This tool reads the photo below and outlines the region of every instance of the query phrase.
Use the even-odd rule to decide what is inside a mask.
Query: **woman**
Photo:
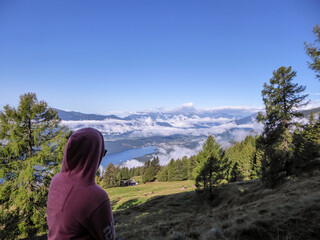
[[[47,205],[47,221],[49,229],[48,236],[48,240],[77,239],[81,240],[98,239],[115,239],[115,234],[113,217],[109,198],[106,192],[95,183],[95,176],[102,159],[106,152],[104,145],[104,140],[102,135],[98,130],[91,128],[85,128],[77,131],[69,138],[64,153],[63,161],[60,173],[56,174],[52,180],[50,186]]]

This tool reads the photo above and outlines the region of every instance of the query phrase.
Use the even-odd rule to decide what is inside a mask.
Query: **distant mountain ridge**
[[[61,120],[72,121],[91,120],[99,120],[97,121],[108,119],[118,119],[120,120],[122,118],[115,116],[117,115],[107,115],[91,114],[87,114],[79,112],[71,111],[66,111],[58,109],[54,109],[58,112],[58,114]]]
[[[320,114],[320,107],[316,107],[318,108],[314,108],[306,110],[301,111],[304,115],[306,117],[310,117],[312,111],[314,114]]]
[[[145,117],[149,117],[153,120],[159,119],[165,119],[170,118],[174,116],[181,115],[188,117],[196,116],[200,117],[223,118],[228,118],[228,119],[245,117],[253,113],[252,112],[246,113],[246,111],[240,110],[232,110],[231,113],[229,109],[225,110],[227,113],[223,112],[224,110],[205,110],[199,111],[194,108],[187,108],[183,107],[175,110],[169,111],[159,112],[161,111],[155,112],[139,112],[131,114],[126,117],[122,118],[115,115],[90,114],[73,111],[67,111],[59,109],[55,109],[58,113],[59,117],[63,120],[70,121],[93,120],[117,119],[120,120],[130,120],[137,119]]]
[[[165,112],[143,112],[134,114],[130,114],[129,116],[122,118],[115,115],[88,114],[74,111],[66,111],[59,109],[55,109],[58,113],[59,117],[63,120],[68,121],[73,121],[92,120],[101,121],[107,119],[126,120],[130,120],[137,119],[145,117],[146,118],[150,117],[152,120],[161,119],[166,119],[174,117],[172,116],[182,115],[188,117],[196,116],[201,117],[224,118],[233,119],[231,118],[236,118],[235,121],[238,125],[253,122],[253,119],[256,119],[258,112],[250,113],[246,116],[242,117],[239,116],[245,113],[239,113],[234,111],[232,114],[223,113],[222,110],[209,111],[205,111],[197,112],[194,108],[188,109],[181,108],[181,109],[173,111]],[[312,111],[315,114],[320,114],[320,107],[316,108],[305,110],[301,111],[305,117],[309,117]],[[157,122],[158,125],[163,126],[167,126],[167,127],[171,126],[169,123]],[[183,111],[186,110],[186,112]]]

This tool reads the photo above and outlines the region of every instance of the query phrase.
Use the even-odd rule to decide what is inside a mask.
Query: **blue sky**
[[[198,108],[213,108],[221,106],[262,106],[261,93],[263,83],[270,80],[273,71],[282,66],[291,66],[298,73],[295,82],[306,86],[311,99],[320,106],[320,84],[313,71],[308,68],[307,63],[309,59],[304,50],[304,42],[314,42],[312,29],[316,24],[320,24],[320,0],[250,1],[224,1],[220,0],[202,1],[176,0],[148,1],[84,1],[80,0],[72,1],[34,1],[0,0],[0,108],[7,104],[17,106],[19,95],[28,92],[35,92],[40,100],[46,100],[52,107],[90,113],[100,113],[149,109],[161,107],[169,109],[191,102]]]

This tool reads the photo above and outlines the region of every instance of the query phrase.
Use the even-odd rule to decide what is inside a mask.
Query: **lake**
[[[136,148],[132,149],[116,153],[110,154],[107,153],[107,154],[102,160],[101,164],[103,167],[105,169],[109,163],[113,163],[113,165],[116,165],[132,159],[144,156],[148,154],[156,153],[156,146],[146,146],[148,147]]]

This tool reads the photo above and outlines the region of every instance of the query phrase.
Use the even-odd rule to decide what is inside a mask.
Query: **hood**
[[[104,147],[104,140],[102,134],[98,130],[91,128],[84,128],[79,130],[72,134],[67,143],[64,153],[63,161],[62,166],[60,171],[63,175],[67,175],[69,179],[76,183],[88,185],[95,183],[95,176],[103,157],[105,148]]]

